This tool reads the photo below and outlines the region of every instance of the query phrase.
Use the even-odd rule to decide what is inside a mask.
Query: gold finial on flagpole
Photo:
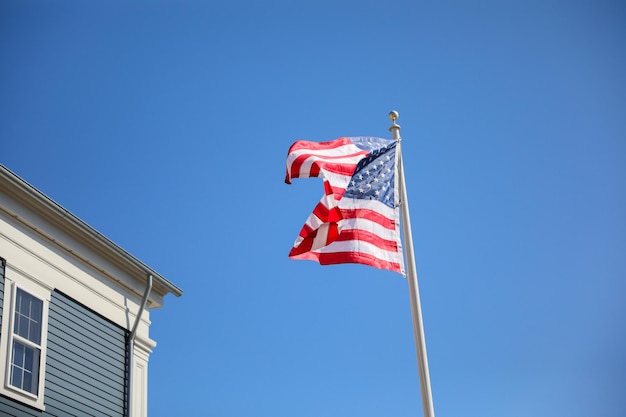
[[[396,123],[396,121],[399,117],[399,113],[395,110],[393,110],[389,112],[389,117],[392,121],[393,122],[392,126],[389,127],[389,131],[392,132],[392,137],[395,141],[400,139],[399,131],[401,126]]]

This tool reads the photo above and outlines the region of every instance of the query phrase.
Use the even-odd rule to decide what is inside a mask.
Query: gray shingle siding
[[[123,417],[126,411],[126,331],[61,293],[53,291],[49,307],[48,332],[44,401],[46,411],[42,412],[23,405],[11,399],[0,396],[0,416],[15,417],[41,417],[96,416]],[[0,275],[0,303],[4,287],[4,276]],[[0,304],[0,318],[3,311]]]

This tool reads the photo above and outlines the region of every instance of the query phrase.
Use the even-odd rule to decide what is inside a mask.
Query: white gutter
[[[138,326],[145,308],[152,288],[153,278],[152,274],[148,274],[148,283],[131,332],[128,337],[129,363],[128,392],[128,406],[127,415],[134,417],[132,412],[133,398],[134,367],[133,363],[134,359],[134,343]]]

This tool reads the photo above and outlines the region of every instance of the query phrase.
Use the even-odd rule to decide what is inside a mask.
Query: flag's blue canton
[[[394,142],[385,147],[373,150],[370,154],[359,162],[350,182],[343,197],[362,199],[378,200],[390,207],[394,207],[395,154],[396,148],[396,143]]]

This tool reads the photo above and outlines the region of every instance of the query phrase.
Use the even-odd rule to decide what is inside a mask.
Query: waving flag
[[[404,267],[400,234],[396,166],[396,140],[368,137],[345,137],[328,142],[296,141],[289,150],[287,160],[287,172],[285,182],[289,184],[293,178],[319,177],[323,179],[325,193],[307,220],[294,244],[289,257],[295,259],[314,260],[323,265],[346,263],[359,263],[404,274]]]

